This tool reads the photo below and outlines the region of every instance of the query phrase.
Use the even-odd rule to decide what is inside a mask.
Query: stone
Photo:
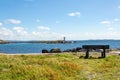
[[[46,49],[44,49],[43,48],[42,53],[48,53],[50,52]]]
[[[50,53],[61,53],[62,51],[58,48],[54,48],[50,50]]]

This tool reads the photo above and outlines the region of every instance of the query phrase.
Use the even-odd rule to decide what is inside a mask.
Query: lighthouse
[[[63,43],[65,43],[65,37],[63,37]]]

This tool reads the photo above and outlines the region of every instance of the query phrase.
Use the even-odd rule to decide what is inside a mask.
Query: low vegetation
[[[1,53],[0,58],[0,80],[119,80],[120,78],[120,56],[118,55],[110,55],[105,58],[98,58],[95,56],[91,57],[88,59],[84,59],[84,54],[76,53],[71,53],[67,54],[56,54],[38,55],[2,55]],[[80,59],[79,57],[80,55]]]

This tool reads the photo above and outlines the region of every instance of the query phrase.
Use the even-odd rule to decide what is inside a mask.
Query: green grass
[[[100,59],[93,56],[88,59],[84,59],[82,54],[76,53],[72,54],[73,53],[69,54],[62,54],[44,55],[0,55],[0,80],[120,80],[120,56],[118,55],[110,55],[105,58],[100,58]],[[80,58],[78,57],[81,56]]]

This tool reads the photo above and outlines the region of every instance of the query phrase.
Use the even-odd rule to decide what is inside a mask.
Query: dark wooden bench
[[[85,58],[89,58],[89,53],[90,49],[103,49],[103,52],[101,52],[101,57],[104,58],[106,57],[106,49],[109,49],[109,45],[83,45],[82,48],[86,50],[86,54]]]

